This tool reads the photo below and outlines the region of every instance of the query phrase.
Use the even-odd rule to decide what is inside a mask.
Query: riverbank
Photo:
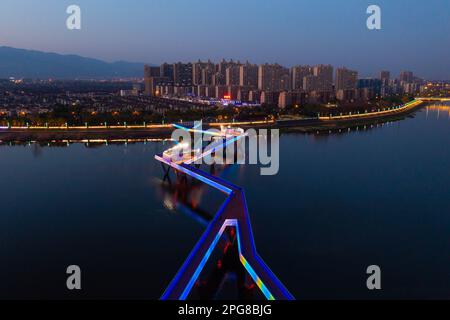
[[[277,123],[277,127],[286,129],[284,131],[292,131],[308,133],[326,132],[346,129],[348,128],[369,126],[390,121],[398,121],[403,119],[424,106],[425,102],[420,100],[415,100],[400,107],[359,114],[338,115],[331,117],[322,117],[314,119],[279,121]]]
[[[91,139],[89,140],[103,139],[107,140],[124,139],[169,139],[173,130],[172,125],[147,125],[145,126],[120,126],[102,127],[98,126],[92,127],[24,127],[0,128],[0,141],[6,142],[15,141],[23,142],[32,141],[80,140]],[[424,102],[420,100],[415,100],[407,104],[398,107],[359,114],[354,114],[338,115],[330,117],[323,117],[293,120],[263,121],[216,123],[205,124],[203,128],[216,128],[229,125],[241,127],[245,129],[250,128],[277,128],[297,131],[302,132],[319,132],[347,128],[353,126],[361,126],[379,123],[380,121],[399,120],[423,106]]]
[[[135,139],[169,139],[174,129],[172,125],[149,125],[147,126],[107,127],[86,127],[54,128],[56,127],[42,128],[33,127],[25,128],[0,128],[0,141],[6,142],[15,141],[21,142],[36,141],[76,140],[112,140]],[[213,128],[220,129],[220,126],[238,126],[244,128],[269,128],[275,125],[275,121],[256,121],[254,122],[218,123],[207,124],[203,125],[205,129]]]

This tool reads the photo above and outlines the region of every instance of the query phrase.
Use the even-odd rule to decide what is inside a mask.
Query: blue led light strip
[[[165,159],[164,158],[159,156],[155,156],[155,159],[164,163],[181,172],[185,173],[190,176],[211,186],[229,195],[230,194],[232,193],[232,190],[212,180],[193,172],[180,165]]]
[[[241,250],[240,237],[240,231],[237,219],[226,219],[220,230],[217,234],[214,240],[211,244],[190,280],[180,297],[180,300],[186,300],[192,288],[197,280],[213,251],[223,234],[227,227],[235,227],[236,229],[240,261],[264,295],[268,300],[275,300],[274,296],[271,293],[267,287],[262,281],[248,262],[243,255]]]
[[[191,129],[181,126],[182,125],[173,124],[173,127],[189,132],[196,133],[200,133],[208,135],[217,136],[222,136],[222,134],[217,132],[208,131],[197,129]]]
[[[222,236],[223,233],[227,227],[237,225],[237,221],[233,220],[226,220],[217,234],[214,240],[211,244],[197,268],[195,272],[188,283],[180,297],[180,300],[186,300],[186,299],[190,292],[195,282],[199,276],[210,256],[212,252],[216,246]]]
[[[225,140],[227,141],[221,143],[216,147],[209,146],[208,150],[207,150],[197,157],[195,157],[192,159],[185,162],[187,164],[191,164],[197,161],[198,160],[203,158],[213,153],[225,148],[229,145],[243,138],[242,134],[241,136],[237,136],[233,138]]]

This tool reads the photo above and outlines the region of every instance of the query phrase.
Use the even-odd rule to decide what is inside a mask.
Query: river
[[[245,188],[258,253],[297,299],[411,299],[450,298],[450,105],[439,108],[425,107],[404,120],[342,133],[321,134],[285,133],[280,138],[280,173],[274,176],[260,176],[258,166],[230,166],[218,169],[217,174]],[[65,147],[30,145],[0,145],[0,298],[81,299],[109,298],[116,299],[158,299],[205,229],[204,217],[214,214],[224,197],[206,186],[195,185],[189,193],[163,183],[161,166],[152,157],[168,147],[168,142],[142,143],[95,146],[75,143]],[[74,292],[66,289],[66,268],[70,265],[79,265],[82,271],[82,290]],[[366,285],[366,268],[371,265],[379,265],[382,273],[382,290],[368,291]]]

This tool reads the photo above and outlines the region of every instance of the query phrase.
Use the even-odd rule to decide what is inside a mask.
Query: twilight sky
[[[0,0],[0,45],[62,53],[71,53],[110,61],[123,60],[158,64],[162,62],[187,61],[210,58],[217,61],[222,58],[247,59],[255,63],[276,62],[286,65],[328,63],[338,66],[344,65],[359,71],[362,76],[375,76],[381,68],[390,70],[396,75],[400,70],[409,69],[423,77],[437,79],[450,79],[450,0],[233,0],[28,0]],[[82,10],[82,31],[68,31],[65,26],[67,5],[78,4]],[[382,31],[369,31],[366,26],[366,9],[371,4],[378,4],[382,10]]]

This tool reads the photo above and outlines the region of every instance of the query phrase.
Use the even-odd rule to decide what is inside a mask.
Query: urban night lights
[[[0,301],[13,301],[78,301],[69,307],[71,315],[81,310],[85,301],[103,301],[100,313],[124,311],[126,320],[138,312],[151,319],[297,319],[310,312],[317,316],[326,311],[337,317],[341,307],[346,317],[354,310],[353,301],[364,301],[370,314],[385,319],[384,304],[415,314],[424,299],[427,316],[440,310],[431,300],[450,300],[450,147],[450,2],[442,0],[346,0],[227,0],[155,0],[145,1],[99,0],[54,1],[0,0]],[[26,309],[38,314],[41,304],[11,305],[14,316]],[[89,302],[89,315],[96,305]],[[358,312],[359,320],[368,312]]]

